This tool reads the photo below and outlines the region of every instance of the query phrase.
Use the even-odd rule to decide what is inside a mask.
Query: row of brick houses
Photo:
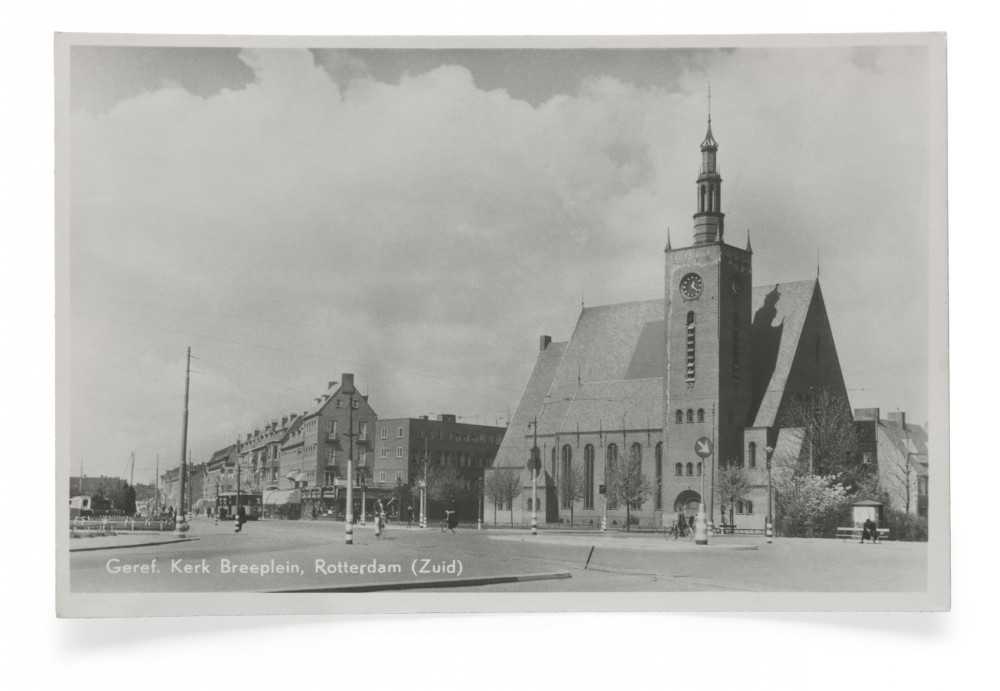
[[[194,511],[214,506],[219,494],[232,491],[261,492],[265,517],[294,518],[317,515],[343,515],[346,507],[346,490],[349,480],[354,486],[355,514],[363,507],[368,516],[376,499],[381,499],[391,514],[405,517],[411,506],[417,511],[417,486],[426,471],[435,467],[455,467],[462,490],[454,502],[462,518],[474,519],[478,510],[484,469],[491,466],[504,434],[504,427],[463,423],[453,414],[380,420],[367,397],[356,389],[353,373],[343,373],[340,382],[329,381],[325,391],[313,399],[311,407],[300,413],[290,413],[246,434],[232,444],[214,452],[209,461],[188,467],[185,507]],[[160,477],[166,506],[177,506],[178,468]],[[431,497],[430,515],[436,515],[444,509]],[[348,479],[348,458],[353,460],[353,477]]]

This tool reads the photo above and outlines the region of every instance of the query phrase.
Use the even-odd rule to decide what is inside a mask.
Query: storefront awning
[[[263,504],[273,506],[289,504],[296,504],[301,502],[300,494],[299,490],[274,490],[263,493]]]

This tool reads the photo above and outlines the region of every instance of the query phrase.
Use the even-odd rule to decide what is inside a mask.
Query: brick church
[[[569,522],[598,525],[606,515],[608,527],[625,525],[626,507],[607,499],[605,470],[625,458],[639,458],[653,494],[630,514],[641,525],[660,525],[663,512],[695,514],[703,497],[710,517],[720,520],[719,502],[712,489],[720,464],[738,464],[748,470],[755,489],[737,505],[733,521],[737,528],[763,529],[767,510],[766,448],[772,447],[776,457],[800,455],[801,432],[778,427],[784,408],[795,394],[822,389],[841,394],[846,406],[846,390],[818,279],[754,287],[749,236],[745,248],[727,244],[716,143],[709,118],[707,134],[702,142],[694,221],[694,245],[673,248],[668,235],[665,251],[664,293],[661,299],[583,308],[570,340],[558,343],[543,335],[537,360],[492,467],[520,469],[524,489],[511,506],[515,522],[530,523],[532,506],[531,476],[525,465],[536,443],[543,463],[537,482],[538,522]],[[582,472],[582,497],[570,501],[560,489],[561,480]],[[711,439],[713,452],[703,457],[696,452],[696,441]]]

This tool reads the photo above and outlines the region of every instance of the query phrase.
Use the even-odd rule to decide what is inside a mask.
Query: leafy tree
[[[559,486],[558,491],[564,505],[568,505],[571,513],[571,526],[574,526],[575,514],[575,502],[583,499],[585,488],[585,480],[582,472],[580,468],[571,464],[568,468],[567,472],[564,472],[559,479]]]
[[[640,507],[642,502],[652,494],[653,487],[647,476],[642,471],[641,460],[637,454],[630,452],[628,459],[609,464],[606,488],[609,498],[616,502],[620,501],[625,503],[626,509],[626,530],[630,532],[631,518],[631,509]]]
[[[748,472],[734,463],[730,463],[720,471],[716,480],[716,486],[723,508],[728,504],[729,514],[729,525],[734,526],[734,507],[737,502],[745,500],[750,494],[754,486]]]
[[[427,489],[429,499],[445,503],[450,505],[456,501],[464,491],[464,480],[455,466],[433,466],[428,470]]]
[[[793,396],[783,404],[779,427],[802,429],[803,436],[800,456],[797,461],[806,473],[833,477],[849,492],[855,492],[868,483],[872,470],[860,462],[861,450],[849,402],[845,393],[824,389],[812,389],[807,393]]]
[[[507,505],[510,512],[510,522],[513,527],[513,502],[521,493],[523,488],[519,469],[511,467],[502,468],[494,468],[489,470],[484,484],[484,493],[487,498],[494,502],[495,510],[497,506]],[[496,524],[496,515],[493,523]]]
[[[773,467],[772,476],[778,524],[783,535],[806,537],[812,537],[834,533],[839,517],[851,499],[847,489],[835,475],[820,475],[812,473],[794,458],[783,458]]]

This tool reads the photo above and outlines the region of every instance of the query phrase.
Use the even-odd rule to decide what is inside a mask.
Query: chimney
[[[248,443],[251,439],[252,435],[249,433],[247,433],[246,436],[246,440]]]
[[[284,427],[287,422],[288,422],[289,418],[288,416],[282,416],[281,421],[281,426]]]
[[[906,413],[899,411],[888,413],[888,419],[900,425],[903,430],[906,430]]]
[[[341,378],[342,384],[342,389],[344,392],[349,394],[354,392],[354,373],[343,373]]]
[[[540,337],[540,351],[545,351],[552,341],[551,336],[544,335]]]
[[[880,408],[860,408],[854,410],[854,416],[856,420],[870,420],[879,421],[880,417]]]
[[[336,381],[329,381],[328,384],[328,389],[333,389],[334,387],[337,383]]]
[[[420,418],[418,419],[424,420],[428,420],[428,416],[426,415],[422,415],[418,417]]]

